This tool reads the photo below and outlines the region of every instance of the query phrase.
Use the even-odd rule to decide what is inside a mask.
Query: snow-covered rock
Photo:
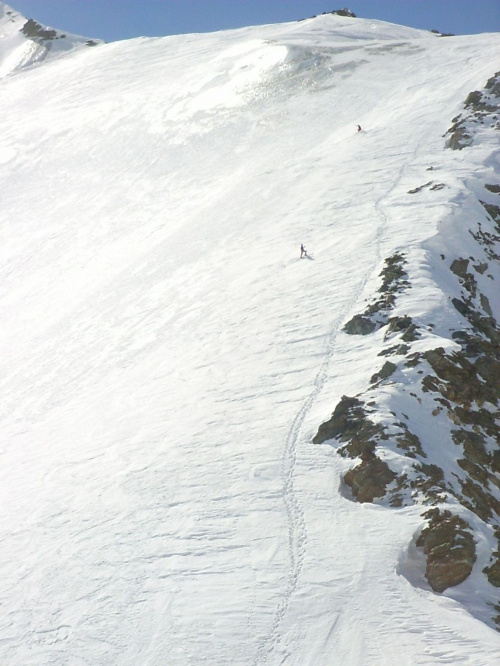
[[[95,40],[79,36],[67,34],[40,24],[34,19],[27,19],[4,2],[0,2],[0,78],[4,77],[31,66],[39,64],[44,61],[83,47],[94,46],[101,44],[102,40]]]

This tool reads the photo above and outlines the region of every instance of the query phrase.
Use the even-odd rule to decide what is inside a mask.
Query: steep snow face
[[[86,49],[1,82],[0,209],[0,345],[1,419],[0,516],[2,595],[0,662],[8,664],[196,664],[231,665],[498,664],[500,641],[485,605],[492,597],[480,578],[489,532],[477,537],[480,554],[472,579],[438,596],[423,577],[423,562],[411,539],[423,523],[419,503],[397,507],[355,503],[340,483],[348,466],[332,445],[314,446],[311,439],[342,396],[362,393],[380,364],[383,330],[359,338],[343,333],[343,325],[367,305],[388,257],[404,252],[411,284],[404,309],[427,326],[418,341],[422,351],[452,344],[447,337],[460,323],[446,293],[446,275],[433,262],[453,244],[469,249],[470,182],[484,170],[490,183],[498,182],[497,143],[484,136],[466,152],[446,150],[444,135],[469,92],[483,87],[500,47],[499,35],[447,38],[379,22],[327,16],[313,20],[213,34],[135,40]],[[430,166],[445,186],[407,194],[430,180]],[[440,447],[439,426],[420,426],[425,431]],[[448,442],[441,450],[443,467],[454,462]],[[306,244],[310,257],[300,260],[300,242]]]
[[[93,40],[80,36],[64,34],[60,31],[43,26],[32,19],[27,19],[19,13],[4,3],[0,1],[0,78],[4,77],[62,54],[86,46],[94,46],[103,42],[99,40]]]

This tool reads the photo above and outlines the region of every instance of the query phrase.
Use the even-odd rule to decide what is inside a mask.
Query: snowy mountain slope
[[[362,460],[339,456],[337,439],[319,447],[311,441],[344,395],[366,401],[372,420],[400,437],[403,421],[449,480],[456,469],[457,447],[450,439],[448,417],[421,387],[416,355],[460,346],[451,334],[466,327],[472,311],[450,301],[471,285],[469,264],[451,262],[473,256],[477,284],[474,299],[500,318],[493,221],[479,201],[495,206],[498,177],[498,144],[493,126],[485,120],[463,150],[450,150],[450,129],[460,114],[472,136],[464,101],[495,74],[500,45],[498,34],[448,38],[380,22],[325,16],[309,21],[205,35],[133,40],[84,50],[2,81],[0,264],[2,422],[2,605],[0,654],[6,664],[389,664],[499,664],[500,639],[492,620],[496,589],[482,572],[494,549],[493,526],[449,493],[437,506],[460,513],[473,527],[477,559],[467,580],[437,595],[423,576],[427,562],[414,537],[427,523],[424,489],[400,488],[400,507],[377,495],[375,502],[355,503],[342,480]],[[382,270],[395,298],[369,314],[377,323],[368,335],[350,335],[343,327],[378,299]],[[377,456],[411,478],[414,460],[379,437]],[[400,341],[408,329],[389,328],[389,317],[411,317],[419,335]],[[386,359],[398,366],[392,376],[378,378],[366,389]],[[312,259],[298,259],[300,242],[307,246]],[[378,353],[405,344],[411,348],[380,357]]]
[[[345,443],[338,452],[358,462],[344,475],[344,482],[360,502],[385,499],[392,507],[417,503],[448,506],[444,511],[434,508],[423,515],[430,520],[427,528],[415,534],[415,544],[427,553],[426,576],[434,591],[442,592],[476,573],[468,588],[487,601],[488,612],[476,605],[470,609],[484,620],[498,604],[499,571],[498,518],[500,514],[499,465],[500,330],[497,323],[500,301],[498,294],[498,254],[500,211],[498,198],[499,186],[486,179],[499,180],[492,167],[498,160],[497,142],[500,78],[498,73],[487,82],[485,90],[469,94],[464,104],[470,115],[454,125],[452,137],[459,134],[465,145],[446,142],[457,149],[475,145],[468,159],[471,175],[455,196],[460,210],[452,210],[440,226],[440,233],[415,251],[397,252],[387,260],[377,298],[347,323],[343,330],[350,335],[379,335],[379,370],[370,380],[371,388],[354,398],[343,396],[330,420],[321,426],[314,440],[317,444],[332,438]],[[411,257],[425,273],[431,272],[434,287],[439,287],[441,314],[422,306],[421,298],[430,292],[422,287],[429,277],[415,272]],[[451,187],[449,182],[430,181],[407,192],[405,196],[426,196],[428,206],[434,193]],[[456,591],[457,597],[467,602],[467,593],[463,587]],[[443,171],[443,165],[427,168],[433,175]],[[484,163],[484,147],[492,148],[488,161]],[[465,233],[457,233],[457,225],[464,225]],[[399,203],[394,200],[391,210],[396,211]]]
[[[64,34],[60,31],[42,25],[33,19],[27,19],[5,3],[0,2],[0,79],[23,69],[82,47],[94,46],[102,42],[98,40],[93,40],[80,36]]]

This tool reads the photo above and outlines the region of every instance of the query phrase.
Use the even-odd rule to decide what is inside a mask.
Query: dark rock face
[[[457,466],[466,473],[466,478],[459,478],[459,489],[454,490],[453,495],[465,506],[485,521],[499,524],[500,518],[500,479],[499,474],[500,450],[488,450],[486,444],[488,439],[498,442],[500,411],[500,328],[492,316],[488,300],[481,294],[474,274],[468,272],[469,259],[459,258],[452,262],[450,269],[457,277],[463,289],[463,299],[452,299],[453,305],[468,323],[470,332],[464,330],[455,332],[452,337],[461,344],[462,350],[447,354],[442,347],[426,352],[422,355],[435,374],[425,376],[422,382],[423,390],[438,394],[454,427],[451,432],[453,442],[463,450],[463,457],[457,456]]]
[[[38,23],[34,19],[29,19],[24,25],[21,31],[24,35],[28,37],[33,39],[37,38],[43,40],[53,40],[57,38],[57,32],[54,30],[49,30],[45,29]]]
[[[351,335],[367,335],[373,332],[376,328],[376,324],[374,323],[368,318],[361,315],[356,315],[345,325],[344,330],[345,332]]]
[[[348,442],[355,456],[369,456],[368,452],[374,448],[373,438],[382,433],[382,428],[374,424],[368,419],[362,402],[356,398],[343,396],[333,412],[331,419],[320,426],[317,435],[313,438],[313,443],[320,444],[328,440],[337,439],[342,442]]]
[[[443,183],[434,183],[434,181],[428,181],[428,182],[422,185],[412,189],[408,191],[408,194],[414,194],[418,193],[427,188],[428,188],[432,191],[442,190],[445,186],[445,184]]]
[[[413,433],[409,429],[404,423],[399,424],[403,430],[403,433],[395,438],[399,448],[404,450],[409,458],[415,458],[418,454],[422,459],[427,457],[422,447],[420,439]],[[436,468],[440,472],[441,472],[440,468]],[[425,467],[432,467],[430,466],[422,466]]]
[[[500,587],[500,528],[495,528],[495,536],[497,540],[498,545],[498,549],[493,553],[492,552],[491,564],[484,569],[483,571],[486,575],[491,585],[495,587]],[[497,624],[500,624],[500,617],[496,618]]]
[[[455,36],[455,34],[453,33],[442,33],[441,31],[433,29],[433,30],[429,31],[440,37],[446,37]]]
[[[397,365],[389,361],[386,361],[378,373],[374,374],[370,380],[370,383],[375,383],[386,379],[392,375],[397,369]]]
[[[387,340],[391,333],[400,333],[401,337],[400,339],[406,342],[414,341],[419,335],[415,324],[414,324],[410,316],[404,316],[400,317],[389,318],[387,323],[388,323],[387,331],[385,337]]]
[[[486,574],[489,581],[492,585],[496,587],[500,587],[500,560],[496,559],[494,563],[490,566],[484,569],[484,573]]]
[[[413,459],[426,457],[419,439],[403,422],[395,422],[392,427],[397,431],[389,435],[388,429],[372,421],[369,417],[366,405],[357,398],[343,396],[337,406],[330,420],[322,424],[312,442],[318,444],[334,439],[344,444],[338,450],[339,454],[345,458],[360,459],[361,463],[346,473],[344,481],[351,489],[355,498],[361,502],[367,502],[386,495],[388,486],[397,478],[397,474],[383,461],[375,453],[380,441],[392,441],[395,447]],[[421,464],[418,469],[418,474],[413,478],[401,477],[391,492],[390,503],[394,506],[399,506],[403,503],[400,493],[403,489],[411,489],[427,487],[430,496],[434,496],[442,490],[443,474],[439,467]]]
[[[500,72],[498,72],[488,80],[483,90],[470,92],[464,101],[464,113],[452,119],[453,124],[444,136],[448,137],[446,145],[453,150],[461,150],[474,144],[475,127],[487,125],[495,129],[500,129],[500,123],[498,115],[500,108]]]
[[[405,344],[398,344],[400,345],[395,345],[387,349],[382,350],[378,355],[381,356],[388,356],[395,355],[406,356],[410,350],[409,346]]]
[[[500,223],[500,207],[498,206],[481,201],[482,204],[488,214],[497,224],[497,230],[500,232],[500,227],[497,223]],[[492,240],[497,241],[500,239],[497,237],[492,237]]]
[[[455,259],[450,266],[450,270],[458,276],[466,280],[467,274],[467,268],[469,263],[468,259],[461,258],[459,259]]]
[[[378,290],[380,296],[372,303],[367,307],[364,313],[355,315],[350,321],[346,323],[343,330],[350,335],[367,335],[387,324],[389,311],[394,307],[397,294],[409,286],[408,277],[404,267],[406,262],[403,255],[399,253],[396,253],[385,260],[385,265],[379,276],[382,278],[382,283]]]
[[[473,143],[473,138],[468,132],[464,124],[461,121],[460,123],[456,123],[447,131],[450,135],[448,141],[448,147],[454,150],[461,150],[472,145]]]
[[[356,16],[351,10],[346,8],[341,8],[343,9],[339,9],[328,12],[323,12],[322,15],[332,14],[333,15],[337,15],[345,17],[356,18]],[[317,16],[315,15],[310,18],[316,18]]]
[[[38,44],[43,44],[50,49],[52,41],[66,38],[66,35],[56,30],[45,28],[43,26],[33,19],[28,19],[20,31],[27,37]],[[85,42],[87,46],[95,46],[99,43],[90,39]]]
[[[351,488],[353,494],[359,502],[373,502],[374,498],[383,497],[386,493],[386,488],[398,476],[388,466],[384,461],[377,457],[373,457],[372,459],[363,461],[361,464],[347,472],[344,478],[344,482]]]
[[[425,378],[424,389],[440,393],[446,400],[455,402],[465,407],[470,411],[472,403],[476,401],[480,408],[485,402],[496,404],[498,397],[498,387],[485,383],[480,370],[482,363],[478,365],[467,358],[463,352],[455,352],[448,354],[441,348],[424,352],[423,356],[437,375],[434,377],[430,375]],[[493,374],[498,363],[495,358],[491,358],[491,364],[486,364],[486,375],[490,370]],[[481,415],[481,410],[476,410],[482,425],[487,425],[490,419],[486,414]]]
[[[457,515],[452,515],[450,511],[441,512],[436,508],[427,512],[425,516],[429,521],[428,526],[423,529],[417,541],[417,546],[422,548],[427,557],[427,563],[425,575],[433,590],[440,593],[451,587],[463,582],[470,574],[476,558],[475,545],[469,524]]]
[[[344,8],[342,9],[334,10],[329,13],[334,14],[346,17],[356,18],[356,16],[350,9]]]

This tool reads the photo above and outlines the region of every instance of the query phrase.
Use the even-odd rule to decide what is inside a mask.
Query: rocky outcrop
[[[428,519],[428,526],[423,529],[416,542],[417,547],[422,548],[427,557],[427,561],[425,575],[433,590],[440,593],[451,587],[463,582],[470,574],[476,558],[476,549],[470,525],[459,516],[453,515],[448,509],[442,512],[437,508],[428,511],[424,516]]]
[[[387,360],[382,367],[378,372],[374,374],[370,380],[371,384],[380,382],[386,379],[392,375],[397,369],[397,365]]]
[[[434,181],[429,181],[422,185],[412,189],[408,191],[408,194],[415,194],[420,192],[427,188],[433,191],[440,190],[445,187],[445,183],[434,183]]]
[[[397,475],[389,467],[384,461],[372,454],[371,458],[367,460],[363,460],[361,464],[353,468],[347,472],[344,478],[344,482],[349,486],[355,498],[360,502],[373,502],[375,498],[383,497],[386,493],[387,488],[395,479]]]
[[[54,29],[48,28],[43,26],[33,19],[29,18],[20,30],[25,36],[31,40],[40,44],[49,43],[45,44],[49,49],[51,41],[58,40],[63,40],[67,38],[67,35]],[[99,42],[88,38],[85,42],[85,46],[95,46],[99,44]]]
[[[453,33],[442,33],[441,31],[434,29],[433,29],[429,31],[440,37],[448,37],[455,36],[455,34]]]
[[[327,12],[322,12],[322,15],[326,15],[329,14],[352,18],[356,18],[356,14],[351,10],[347,8],[344,8],[340,9],[334,10]],[[313,15],[313,16],[309,18],[317,18],[317,15]]]
[[[345,332],[351,335],[367,335],[373,332],[377,327],[376,323],[366,316],[360,315],[355,315],[344,327]]]
[[[49,40],[53,40],[58,38],[58,35],[56,31],[52,29],[47,29],[42,26],[33,19],[28,19],[21,30],[24,35],[32,39]],[[66,35],[59,35],[59,37],[64,38]]]
[[[447,146],[453,150],[461,150],[473,144],[473,137],[469,132],[466,125],[466,119],[462,119],[461,116],[458,116],[453,119],[453,124],[449,129],[447,133],[449,136]]]
[[[376,444],[376,438],[383,434],[383,428],[375,424],[367,418],[367,414],[362,401],[357,398],[343,396],[334,411],[330,420],[320,425],[318,432],[313,439],[313,443],[320,444],[328,440],[337,439],[341,442],[348,442],[347,446],[340,450],[341,454],[364,458],[368,451],[372,453]]]
[[[498,115],[500,108],[500,72],[498,72],[487,81],[483,90],[470,92],[464,102],[464,112],[452,119],[452,125],[444,136],[448,138],[445,145],[453,150],[461,150],[472,145],[474,141],[474,134],[477,127],[482,126],[488,126],[496,130],[500,129],[500,120]]]
[[[344,8],[342,9],[334,10],[330,12],[329,13],[346,17],[356,18],[356,15],[350,9]]]
[[[407,278],[407,274],[404,268],[406,262],[403,254],[396,253],[385,260],[385,265],[379,276],[382,278],[382,283],[377,292],[379,295],[366,309],[363,314],[357,314],[349,321],[345,325],[343,330],[350,335],[366,335],[371,333],[390,322],[388,316],[395,303],[397,294],[407,288],[409,284]]]
[[[498,547],[492,554],[489,566],[485,567],[483,571],[486,575],[490,584],[497,588],[500,587],[500,528],[495,528],[495,537],[497,541]]]

